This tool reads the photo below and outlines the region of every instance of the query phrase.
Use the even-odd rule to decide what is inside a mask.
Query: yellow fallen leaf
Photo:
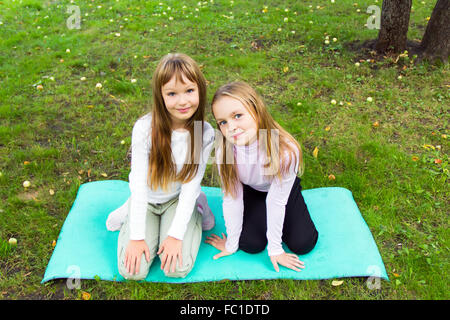
[[[86,292],[82,291],[82,296],[81,296],[83,300],[90,300],[91,296],[88,292]]]
[[[442,162],[442,160],[440,159],[435,159],[434,162],[436,164],[441,164]]]
[[[414,161],[418,161],[416,160],[420,159],[416,156],[412,156],[412,160]]]
[[[31,163],[28,161],[24,161],[23,163],[24,165],[28,165]]]
[[[325,131],[330,131],[331,127],[330,126],[326,126],[328,127],[325,127]]]
[[[54,195],[55,193],[53,189],[50,189],[49,192],[50,195]]]
[[[431,149],[435,150],[435,147],[434,146],[429,144],[426,144],[422,146],[426,149]]]
[[[104,177],[105,177],[109,176],[105,173],[102,173],[100,174]]]
[[[376,122],[372,122],[374,123],[372,124],[374,128],[380,127],[379,126],[379,122],[378,121],[374,121]]]
[[[334,180],[337,178],[332,174],[331,174],[328,176],[329,180]]]
[[[317,158],[319,149],[317,148],[319,147],[315,147],[315,149],[313,151],[313,155],[316,159]]]
[[[333,280],[332,282],[332,286],[338,286],[342,285],[343,281],[344,280]]]
[[[287,66],[283,68],[283,72],[285,73],[288,72],[289,68]]]
[[[399,277],[400,275],[396,273],[393,273],[393,274],[395,277]]]
[[[56,246],[56,242],[54,239],[52,242],[52,247],[55,247]]]

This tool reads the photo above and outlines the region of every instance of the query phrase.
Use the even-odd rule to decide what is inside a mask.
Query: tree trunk
[[[382,6],[380,29],[377,41],[375,45],[375,49],[378,53],[383,54],[391,52],[394,53],[402,53],[406,48],[407,35],[411,10],[412,0],[384,0]]]
[[[422,58],[426,58],[432,61],[439,58],[444,62],[448,61],[450,42],[450,0],[438,0],[434,8],[430,19],[428,23],[420,46],[423,51],[422,54]]]

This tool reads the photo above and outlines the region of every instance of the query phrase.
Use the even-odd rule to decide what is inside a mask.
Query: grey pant
[[[162,242],[166,239],[168,231],[175,215],[178,202],[178,196],[165,203],[159,204],[154,204],[148,203],[146,219],[146,231],[145,240],[150,252],[150,260],[148,263],[143,252],[138,274],[130,275],[125,268],[125,253],[130,239],[129,234],[129,219],[130,215],[129,213],[120,231],[118,241],[118,266],[119,272],[124,278],[132,280],[142,280],[146,278],[152,263]],[[178,260],[176,264],[175,272],[164,272],[167,277],[185,277],[193,268],[199,248],[202,236],[202,216],[197,210],[197,205],[195,207],[185,233],[182,244],[182,254],[183,264],[180,268]]]

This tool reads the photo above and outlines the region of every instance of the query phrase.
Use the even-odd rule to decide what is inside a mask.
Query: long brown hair
[[[153,75],[152,82],[153,100],[151,132],[151,149],[149,155],[149,161],[147,181],[150,188],[155,190],[159,187],[167,191],[169,183],[176,181],[187,182],[193,179],[198,170],[198,165],[202,150],[203,124],[205,114],[206,100],[206,81],[199,67],[195,61],[187,55],[180,53],[169,53],[161,59]],[[186,121],[185,128],[189,131],[190,137],[190,142],[188,150],[188,155],[181,171],[177,174],[171,148],[171,137],[172,133],[171,126],[171,119],[164,102],[162,94],[162,86],[169,82],[175,75],[177,80],[182,82],[183,75],[191,81],[196,83],[198,87],[199,99],[199,105],[196,111],[191,118]],[[201,121],[201,131],[194,134],[194,125],[195,121]]]
[[[233,82],[222,86],[216,92],[212,100],[211,107],[223,96],[228,96],[238,100],[245,106],[257,123],[257,138],[260,144],[261,155],[265,156],[265,163],[264,167],[269,178],[280,177],[288,172],[290,165],[293,160],[298,161],[298,174],[303,176],[304,168],[302,150],[299,144],[292,135],[291,135],[278,124],[269,113],[262,99],[258,94],[251,86],[244,82]],[[222,157],[217,165],[220,173],[222,186],[225,194],[229,194],[235,197],[237,192],[236,187],[239,182],[235,163],[233,147],[222,134],[222,141],[218,141],[218,147]],[[280,157],[287,150],[289,154],[289,160],[280,162]],[[296,155],[295,146],[298,150],[299,154],[299,160]],[[260,132],[265,134],[261,137]],[[278,133],[278,137],[273,135]],[[277,138],[279,143],[275,143]],[[234,160],[230,164],[230,159]]]

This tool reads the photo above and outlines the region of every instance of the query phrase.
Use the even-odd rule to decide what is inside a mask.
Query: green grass
[[[448,137],[449,65],[413,64],[414,57],[378,59],[368,52],[351,50],[351,43],[376,38],[377,31],[363,27],[369,15],[365,10],[374,1],[273,1],[191,1],[184,5],[176,1],[100,1],[76,1],[82,15],[81,30],[66,27],[68,1],[20,1],[2,0],[0,4],[0,216],[0,299],[80,299],[82,291],[91,293],[91,299],[449,299],[448,180],[449,176]],[[380,290],[369,290],[365,278],[346,278],[340,287],[331,286],[331,280],[299,281],[285,280],[237,281],[185,284],[129,283],[83,280],[79,290],[69,290],[64,279],[39,284],[52,253],[52,241],[56,239],[81,183],[109,179],[128,180],[131,130],[136,119],[149,110],[151,100],[150,79],[158,60],[167,52],[186,52],[201,65],[208,82],[208,101],[220,85],[237,79],[249,82],[263,97],[277,121],[297,138],[303,147],[306,169],[301,181],[304,189],[338,185],[350,189],[377,243],[391,281],[382,281]],[[414,2],[408,38],[412,40],[421,38],[435,1]],[[219,186],[216,174],[209,165],[202,184],[209,186]],[[12,250],[7,243],[14,236],[19,242]],[[27,179],[32,186],[26,190],[21,184]],[[317,159],[311,154],[316,146],[319,150]],[[103,86],[101,90],[94,88],[99,81]],[[331,44],[323,44],[327,34]],[[212,115],[208,112],[208,120],[213,123]]]

